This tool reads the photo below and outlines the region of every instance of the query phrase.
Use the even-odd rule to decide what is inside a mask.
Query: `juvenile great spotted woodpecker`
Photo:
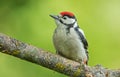
[[[77,20],[74,14],[70,12],[65,11],[63,12],[62,12],[58,15],[49,15],[55,20],[57,27],[54,32],[53,39],[54,46],[56,50],[57,54],[58,54],[69,59],[76,61],[80,63],[82,63],[86,65],[87,65],[89,57],[88,54],[88,43],[85,36],[83,31],[78,25]]]

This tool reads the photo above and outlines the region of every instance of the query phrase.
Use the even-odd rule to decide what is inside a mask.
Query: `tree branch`
[[[42,50],[42,49],[36,47],[22,42],[12,38],[8,36],[1,33],[0,34],[0,52],[15,56],[15,57],[22,58],[20,59],[26,60],[33,63],[40,65],[53,70],[69,76],[76,77],[120,77],[120,70],[110,70],[105,68],[100,65],[94,66],[96,67],[85,66],[82,64],[80,64],[71,60],[69,60],[58,55],[50,53],[50,52]]]

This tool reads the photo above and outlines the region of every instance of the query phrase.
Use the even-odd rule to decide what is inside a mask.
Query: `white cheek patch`
[[[65,22],[67,24],[71,24],[75,22],[75,19],[66,19]]]
[[[63,23],[67,24],[71,24],[75,22],[75,19],[69,18],[65,19],[61,19]]]

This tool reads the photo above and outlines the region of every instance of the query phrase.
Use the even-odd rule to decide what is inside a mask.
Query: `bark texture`
[[[8,36],[4,34],[0,33],[0,52],[14,56],[30,62],[37,64],[50,69],[66,75],[73,77],[120,77],[120,70],[112,70],[105,68],[100,65],[97,65],[93,67],[83,65],[71,60],[69,60],[65,58],[55,54],[53,54],[49,52],[36,47],[22,42]]]

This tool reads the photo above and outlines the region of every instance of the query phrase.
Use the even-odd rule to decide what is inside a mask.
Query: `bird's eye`
[[[63,19],[68,19],[65,17],[63,17]]]

